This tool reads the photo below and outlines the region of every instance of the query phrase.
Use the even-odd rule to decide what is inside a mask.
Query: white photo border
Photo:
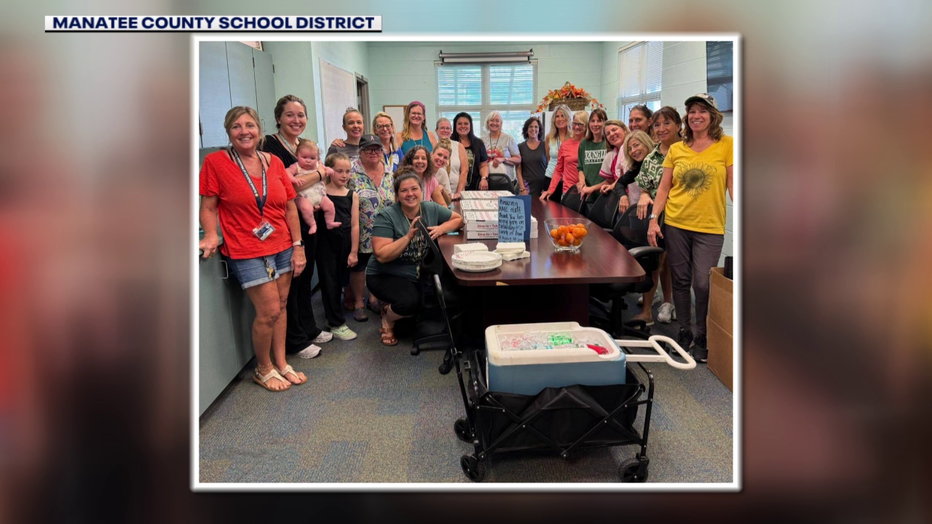
[[[200,460],[198,400],[199,382],[199,294],[198,249],[199,183],[199,60],[198,43],[209,41],[257,41],[306,42],[310,41],[355,42],[468,42],[541,42],[721,41],[732,41],[734,45],[734,74],[733,135],[736,146],[734,150],[734,253],[741,253],[743,226],[743,173],[742,156],[743,87],[742,38],[739,33],[593,33],[559,35],[532,33],[515,36],[484,33],[455,35],[421,34],[290,35],[245,32],[216,34],[192,34],[191,39],[191,109],[190,113],[191,147],[191,214],[195,222],[190,229],[191,244],[191,362],[190,412],[191,416],[191,492],[353,492],[362,493],[413,492],[424,493],[481,492],[494,493],[517,492],[664,492],[738,492],[742,490],[743,427],[742,316],[743,258],[737,255],[734,260],[734,294],[733,413],[733,480],[729,483],[461,483],[203,483],[198,478]]]

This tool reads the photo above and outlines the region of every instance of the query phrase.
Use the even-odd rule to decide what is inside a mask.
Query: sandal
[[[379,332],[381,333],[380,338],[380,342],[384,345],[389,346],[393,346],[397,345],[398,341],[394,336],[394,328],[379,327]],[[381,314],[383,318],[387,315],[387,310],[391,304],[385,304],[381,310]]]
[[[286,365],[286,367],[280,370],[275,369],[280,375],[293,385],[300,385],[306,383],[308,379],[306,376],[302,382],[297,372],[293,369],[291,365]],[[295,382],[290,380],[285,377],[290,374],[294,375],[299,382]]]
[[[262,375],[257,365],[255,369],[253,379],[258,384],[269,391],[276,392],[285,391],[291,388],[291,382],[285,379],[277,372],[273,366],[267,375]],[[269,380],[273,379],[273,378],[285,383],[286,387],[279,389],[275,389],[267,384]]]
[[[379,328],[380,336],[380,341],[383,345],[390,346],[394,346],[398,344],[398,342],[393,333],[393,328]]]
[[[360,322],[364,322],[368,320],[368,316],[365,311],[365,308],[360,307],[355,309],[353,316],[354,320]]]

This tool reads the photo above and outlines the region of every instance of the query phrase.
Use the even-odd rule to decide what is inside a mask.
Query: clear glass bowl
[[[549,218],[544,221],[546,226],[547,235],[553,246],[555,251],[578,251],[587,237],[591,223],[588,219],[582,218]]]

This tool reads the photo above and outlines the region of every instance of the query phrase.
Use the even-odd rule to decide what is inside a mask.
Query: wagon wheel
[[[479,461],[475,456],[467,455],[463,455],[460,462],[463,470],[469,479],[475,482],[481,482],[485,475],[485,465],[483,461]]]
[[[628,460],[622,463],[619,468],[619,475],[622,482],[646,482],[648,475],[648,469],[649,459],[637,457]]]
[[[467,419],[458,419],[454,424],[454,431],[458,439],[464,442],[471,443],[473,442],[473,435],[468,423]]]

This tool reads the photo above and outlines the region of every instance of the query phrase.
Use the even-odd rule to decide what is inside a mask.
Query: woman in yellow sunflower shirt
[[[656,246],[658,237],[664,238],[673,282],[673,297],[679,324],[678,342],[684,347],[691,347],[695,359],[700,362],[707,362],[706,319],[708,308],[710,269],[718,264],[724,241],[726,213],[725,189],[733,200],[733,138],[725,135],[721,126],[723,117],[711,95],[700,93],[687,99],[685,103],[687,113],[684,140],[671,146],[663,165],[663,174],[650,217],[648,240],[651,245]],[[696,296],[696,334],[694,339],[691,324],[691,286]],[[657,217],[661,212],[665,212],[665,223],[662,232]]]

